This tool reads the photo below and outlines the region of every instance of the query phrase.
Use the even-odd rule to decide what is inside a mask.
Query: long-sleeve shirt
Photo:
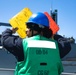
[[[8,29],[6,29],[2,34],[1,39],[1,43],[4,48],[5,48],[16,57],[18,61],[23,61],[24,59],[23,47],[22,42],[23,39],[17,36],[12,35],[12,30]],[[59,50],[60,54],[60,58],[62,58],[70,52],[71,48],[71,47],[70,43],[66,41],[64,42],[61,40],[64,39],[63,37],[59,35],[55,35],[54,38],[54,40],[58,41]]]

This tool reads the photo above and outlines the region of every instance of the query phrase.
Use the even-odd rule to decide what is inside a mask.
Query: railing
[[[14,75],[14,69],[4,68],[0,68],[0,75]]]

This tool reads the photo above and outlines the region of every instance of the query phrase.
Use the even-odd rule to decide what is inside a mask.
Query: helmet
[[[27,27],[29,24],[32,25],[32,23],[36,25],[40,25],[40,28],[41,26],[49,27],[49,21],[46,15],[40,12],[37,13],[32,15],[29,19],[28,22],[26,23]],[[31,24],[30,24],[31,23]]]

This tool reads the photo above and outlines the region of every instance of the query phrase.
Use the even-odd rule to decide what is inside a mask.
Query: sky
[[[32,12],[32,13],[43,12],[48,12],[50,15],[50,12],[51,8],[53,12],[56,8],[58,11],[58,24],[60,28],[60,31],[59,29],[58,34],[62,35],[63,37],[65,34],[65,37],[74,37],[76,40],[76,25],[75,27],[76,23],[76,0],[0,0],[0,22],[10,23],[9,22],[9,20],[18,13],[24,8],[28,7]],[[0,26],[0,31],[3,31],[4,28],[1,28]]]

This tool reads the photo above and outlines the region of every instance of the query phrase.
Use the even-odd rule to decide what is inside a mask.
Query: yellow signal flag
[[[25,38],[27,35],[26,34],[26,30],[27,26],[26,28],[26,23],[29,19],[32,14],[31,10],[29,8],[25,8],[22,10],[17,14],[9,20],[10,25],[11,23],[12,28],[16,28],[17,27],[18,28],[17,32],[21,38]]]

